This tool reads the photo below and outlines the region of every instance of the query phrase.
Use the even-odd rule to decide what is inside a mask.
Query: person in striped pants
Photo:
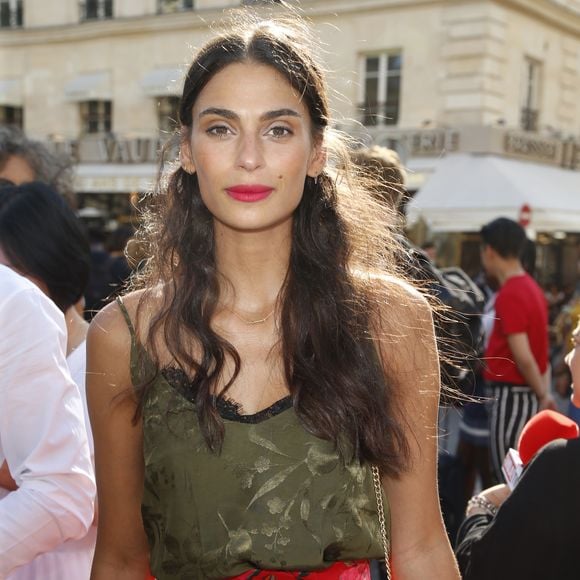
[[[502,481],[501,465],[510,446],[515,448],[520,432],[527,421],[540,410],[554,408],[555,404],[549,390],[548,337],[548,309],[544,295],[538,284],[524,269],[521,259],[527,240],[524,228],[512,219],[500,217],[485,225],[481,231],[482,246],[481,251],[482,264],[488,274],[496,278],[500,285],[495,304],[496,317],[485,355],[486,366],[484,374],[489,390],[490,442],[492,465],[496,480]]]

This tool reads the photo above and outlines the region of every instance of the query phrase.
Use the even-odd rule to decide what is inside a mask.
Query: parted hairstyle
[[[233,63],[246,62],[269,66],[282,75],[301,97],[310,114],[314,141],[323,141],[330,161],[317,180],[306,176],[303,195],[293,217],[291,251],[287,274],[277,302],[279,346],[295,411],[306,429],[319,437],[333,441],[344,459],[367,461],[379,465],[384,473],[396,476],[408,466],[409,448],[401,413],[397,412],[400,396],[390,377],[389,363],[380,354],[379,341],[397,340],[383,330],[378,306],[397,299],[381,278],[395,270],[393,255],[397,244],[390,218],[395,212],[372,195],[369,178],[352,171],[344,140],[329,127],[329,107],[323,71],[314,59],[307,26],[301,21],[280,19],[263,21],[252,19],[235,25],[230,32],[219,34],[199,50],[186,75],[179,112],[181,139],[191,140],[192,109],[201,91],[216,73]],[[221,275],[216,268],[213,217],[202,201],[197,176],[177,165],[150,195],[139,236],[147,246],[149,259],[135,285],[144,288],[137,310],[137,324],[153,299],[161,300],[145,330],[146,347],[161,372],[157,343],[159,336],[177,365],[188,374],[201,429],[209,449],[219,453],[224,435],[223,423],[216,409],[216,391],[227,360],[234,361],[233,375],[224,378],[225,387],[217,396],[224,396],[244,364],[235,348],[212,328],[211,321],[220,301]],[[153,379],[136,386],[138,419]],[[193,342],[198,345],[202,355],[196,357],[188,347]]]
[[[34,182],[16,186],[7,186],[0,188],[0,247],[14,268],[24,275],[38,279],[47,286],[49,296],[63,312],[78,302],[84,292],[89,279],[90,267],[90,254],[89,245],[83,226],[63,197],[50,187],[40,182]]]

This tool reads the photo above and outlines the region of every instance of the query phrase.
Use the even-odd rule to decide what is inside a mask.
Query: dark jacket
[[[579,544],[580,540],[580,439],[554,441],[544,448],[529,465],[515,489],[501,507],[495,518],[478,515],[467,518],[463,523],[458,534],[456,554],[464,580],[578,580],[580,576]]]

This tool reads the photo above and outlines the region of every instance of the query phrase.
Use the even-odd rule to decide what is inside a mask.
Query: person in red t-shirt
[[[495,304],[496,318],[485,355],[486,368],[483,374],[490,387],[492,399],[490,413],[490,444],[493,470],[498,481],[502,481],[501,465],[509,448],[515,446],[522,428],[530,418],[540,410],[554,408],[555,404],[549,390],[548,375],[548,309],[544,294],[533,278],[524,270],[520,257],[525,247],[527,239],[524,229],[515,221],[504,217],[493,220],[481,229],[482,244],[481,251],[482,264],[489,275],[493,276],[499,281],[500,287]]]

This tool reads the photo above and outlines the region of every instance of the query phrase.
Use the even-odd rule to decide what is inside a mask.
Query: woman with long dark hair
[[[239,22],[234,31],[215,37],[198,52],[186,76],[179,114],[181,128],[180,163],[162,176],[141,231],[151,255],[141,276],[141,287],[99,312],[89,331],[89,405],[95,442],[100,521],[92,579],[141,579],[149,563],[156,578],[287,578],[369,578],[369,559],[381,557],[390,539],[392,564],[398,579],[459,578],[440,516],[436,487],[436,420],[440,378],[430,308],[426,300],[397,277],[390,254],[397,249],[392,225],[362,176],[350,170],[346,149],[329,126],[329,108],[323,76],[298,22]]]

